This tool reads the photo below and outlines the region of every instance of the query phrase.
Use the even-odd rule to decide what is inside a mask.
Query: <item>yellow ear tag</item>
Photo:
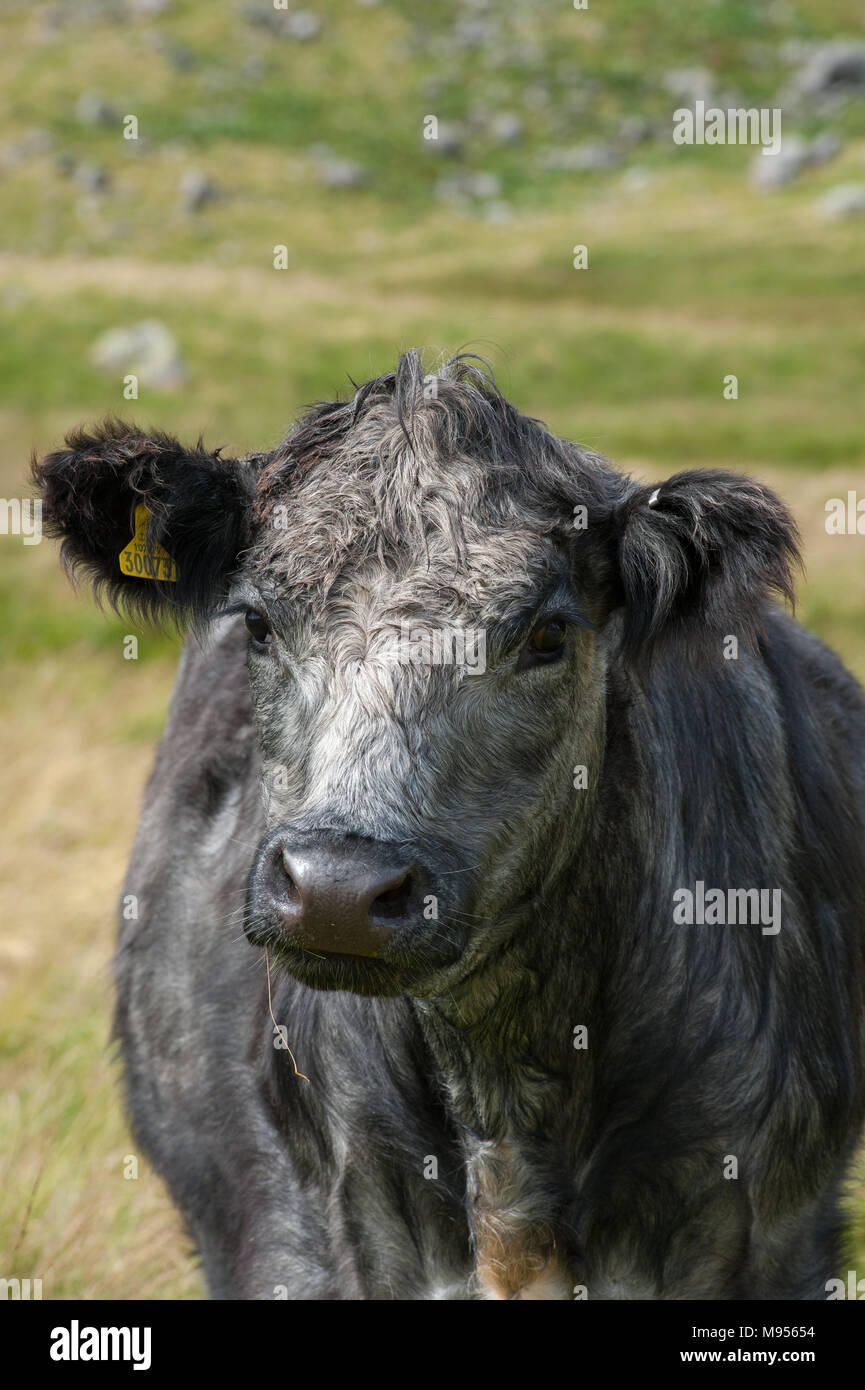
[[[126,575],[148,579],[175,582],[178,578],[176,565],[168,553],[161,545],[157,545],[150,555],[147,550],[147,531],[150,515],[148,510],[143,504],[137,504],[135,511],[135,533],[132,539],[120,553],[119,562],[121,570]]]

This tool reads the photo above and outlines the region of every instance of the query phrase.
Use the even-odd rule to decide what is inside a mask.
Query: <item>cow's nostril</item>
[[[411,875],[407,873],[402,882],[387,889],[377,895],[370,906],[370,916],[374,919],[397,919],[406,915],[412,893]]]
[[[285,902],[294,908],[300,908],[302,901],[302,894],[299,886],[292,874],[292,866],[287,853],[284,849],[279,857],[285,881],[283,887],[283,894]]]

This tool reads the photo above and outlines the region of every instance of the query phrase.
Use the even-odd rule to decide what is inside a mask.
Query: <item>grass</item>
[[[0,260],[0,493],[22,496],[29,452],[51,449],[71,426],[113,411],[239,452],[276,442],[301,406],[391,367],[399,347],[476,348],[492,358],[505,391],[525,410],[649,480],[695,465],[722,465],[756,474],[788,498],[803,531],[809,576],[799,589],[799,614],[865,680],[865,573],[861,538],[826,536],[825,501],[865,485],[861,400],[865,339],[861,310],[865,247],[858,222],[823,223],[814,205],[831,184],[864,179],[865,102],[852,103],[830,119],[846,141],[840,157],[772,197],[755,193],[746,176],[753,151],[680,149],[659,137],[627,154],[621,169],[607,176],[542,173],[538,157],[547,145],[616,139],[622,118],[638,112],[662,130],[673,106],[660,78],[669,68],[701,65],[749,102],[771,101],[786,77],[782,40],[863,35],[860,0],[802,0],[786,8],[732,0],[678,10],[674,26],[662,0],[609,0],[597,14],[539,2],[495,8],[501,51],[452,48],[456,6],[395,3],[372,7],[321,0],[322,39],[293,45],[242,23],[233,7],[180,0],[157,22],[71,14],[53,29],[42,1],[4,6],[0,50],[0,111],[6,144]],[[0,793],[7,808],[0,854],[6,927],[0,940],[0,1241],[10,1276],[43,1278],[45,1297],[201,1297],[203,1288],[173,1208],[145,1162],[134,1180],[123,1178],[124,1157],[135,1152],[123,1119],[109,1047],[113,909],[176,666],[177,640],[139,631],[139,660],[123,660],[123,636],[136,628],[75,595],[59,571],[54,548],[0,535]],[[123,401],[120,378],[104,377],[89,361],[93,341],[108,328],[155,316],[176,335],[189,368],[186,388]],[[497,173],[510,220],[492,224],[478,202],[460,210],[435,199],[437,181],[466,169]],[[336,193],[315,181],[309,147],[323,144],[368,168],[365,188]],[[138,114],[142,140],[133,148],[114,126],[82,126],[74,116],[81,92],[97,92],[120,114]],[[178,210],[177,181],[189,167],[205,171],[226,195],[197,216]],[[450,159],[426,148],[419,133],[426,113],[468,126],[464,154]],[[850,1190],[849,1268],[865,1268],[865,1166],[860,1162]],[[58,155],[102,164],[112,181],[105,197],[89,197],[55,167]],[[499,149],[476,116],[479,105],[522,115],[525,141]],[[589,270],[573,270],[574,245],[589,246]],[[276,244],[288,246],[288,270],[272,269]],[[738,400],[722,398],[727,373],[739,378]],[[526,99],[536,87],[547,90],[546,106]]]

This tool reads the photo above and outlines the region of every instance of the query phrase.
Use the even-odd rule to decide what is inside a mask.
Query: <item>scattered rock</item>
[[[714,80],[711,73],[704,67],[695,66],[672,69],[663,76],[663,87],[674,99],[680,99],[692,105],[698,100],[712,102],[714,95]]]
[[[367,171],[355,161],[337,156],[325,146],[315,146],[309,152],[314,164],[320,181],[324,187],[336,190],[351,190],[363,187],[368,181]]]
[[[838,220],[849,217],[865,215],[865,183],[848,183],[835,186],[827,191],[819,201],[817,207],[819,214],[827,220]]]
[[[633,166],[623,173],[620,182],[623,191],[630,194],[638,194],[644,192],[651,184],[653,180],[653,173],[648,169],[641,166]]]
[[[796,99],[822,100],[826,98],[865,96],[865,46],[843,42],[833,42],[817,46],[810,54],[793,80],[790,93]]]
[[[110,179],[106,170],[96,163],[84,161],[75,166],[73,177],[76,184],[85,194],[101,194],[107,192],[110,186]]]
[[[48,131],[41,129],[32,129],[8,144],[3,151],[3,162],[9,167],[23,163],[32,158],[49,152],[53,145],[53,138]]]
[[[118,116],[113,107],[98,94],[93,92],[86,92],[81,94],[76,106],[76,117],[79,123],[87,125],[110,125],[118,121]]]
[[[436,186],[435,195],[439,201],[459,204],[474,200],[483,201],[499,199],[502,189],[501,180],[495,173],[486,171],[464,173],[445,179],[440,180]]]
[[[842,142],[834,132],[824,132],[809,143],[795,134],[782,135],[781,149],[774,155],[755,154],[751,167],[752,182],[756,187],[769,191],[787,186],[807,167],[825,164],[835,157],[842,148]]]
[[[322,27],[320,18],[312,12],[304,10],[286,13],[284,28],[285,35],[299,42],[309,42],[318,38]]]
[[[755,154],[751,164],[751,180],[754,186],[764,191],[773,191],[789,185],[809,162],[809,144],[798,135],[782,135],[781,147],[775,155]]]
[[[99,369],[112,372],[133,373],[139,378],[139,384],[156,389],[171,389],[185,383],[187,373],[177,342],[165,325],[157,320],[147,320],[128,326],[110,330],[100,336],[91,348],[91,360]]]
[[[277,36],[299,42],[308,42],[319,38],[322,25],[319,17],[311,11],[301,10],[277,10],[271,5],[255,4],[245,7],[241,12],[242,17],[249,24],[266,29]]]
[[[431,152],[450,157],[457,156],[463,151],[466,135],[463,125],[439,120],[436,139],[423,139],[424,147]]]
[[[202,172],[198,170],[186,170],[181,177],[178,188],[181,205],[185,211],[196,212],[217,201],[223,196],[219,187],[215,184]]]
[[[504,225],[513,221],[514,211],[512,205],[505,200],[496,199],[486,203],[484,207],[484,220],[492,225]]]
[[[843,145],[841,138],[834,131],[828,131],[820,134],[813,139],[809,147],[808,158],[809,164],[819,166],[829,162],[841,152]]]
[[[647,118],[637,115],[629,115],[622,120],[619,130],[619,138],[624,144],[631,146],[646,142],[652,138],[653,134],[652,124]]]
[[[494,115],[488,124],[488,133],[492,140],[499,146],[512,146],[518,144],[524,138],[525,128],[522,119],[515,113],[504,111]]]
[[[540,157],[539,167],[545,171],[586,173],[591,172],[606,172],[616,168],[619,163],[619,155],[611,146],[598,142],[588,142],[577,146],[550,149]]]
[[[551,97],[549,88],[543,82],[531,82],[523,88],[523,102],[530,110],[539,111],[546,109],[550,105]]]
[[[154,17],[164,14],[170,7],[173,0],[127,0],[127,8],[132,15],[143,17]]]

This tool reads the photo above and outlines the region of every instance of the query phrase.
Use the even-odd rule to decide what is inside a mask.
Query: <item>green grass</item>
[[[865,101],[784,126],[809,134],[830,127],[845,137],[844,154],[775,195],[759,195],[747,181],[753,150],[674,148],[668,137],[674,105],[660,79],[670,67],[703,66],[747,104],[771,103],[786,79],[782,41],[864,36],[861,0],[796,0],[785,8],[735,0],[670,9],[667,0],[608,0],[584,13],[550,0],[492,8],[502,51],[448,47],[459,6],[402,0],[371,7],[340,0],[309,0],[324,22],[318,42],[292,45],[242,23],[234,6],[179,0],[157,21],[84,20],[71,5],[61,31],[45,28],[46,3],[7,3],[0,18],[0,115],[5,150],[35,129],[48,134],[2,168],[3,224],[0,240],[0,492],[22,496],[30,451],[54,448],[68,428],[113,412],[239,452],[275,443],[303,405],[392,367],[399,347],[476,348],[492,359],[507,395],[559,433],[586,442],[647,479],[703,463],[750,471],[787,497],[803,530],[809,574],[799,591],[800,615],[865,679],[865,571],[860,538],[825,536],[825,499],[865,485],[862,421],[864,241],[860,223],[822,223],[814,207],[834,183],[865,180]],[[139,632],[139,660],[123,661],[123,637],[136,626],[98,610],[61,575],[53,547],[0,536],[0,706],[4,726],[0,774],[7,811],[0,875],[7,885],[0,942],[0,1247],[14,1254],[12,1274],[45,1278],[47,1297],[201,1297],[201,1285],[175,1214],[153,1173],[125,1182],[121,1162],[131,1148],[108,1055],[112,914],[155,741],[164,720],[178,648],[175,637]],[[155,316],[176,335],[189,368],[181,391],[144,390],[134,403],[89,361],[93,341],[106,329]],[[539,169],[546,147],[617,138],[623,117],[645,115],[657,133],[609,175],[568,176]],[[477,169],[498,174],[511,219],[493,226],[478,203],[460,211],[435,199],[438,179]],[[308,152],[317,144],[365,165],[370,182],[359,191],[333,192],[317,183]],[[82,91],[140,119],[140,145],[74,119]],[[204,169],[226,196],[198,216],[178,210],[177,181],[188,168]],[[62,155],[101,163],[112,180],[106,196],[88,199],[54,163]],[[469,129],[462,155],[448,158],[423,145],[420,126],[427,113]],[[861,1162],[850,1193],[849,1267],[865,1268],[865,1172]],[[497,149],[477,111],[519,113],[526,128],[522,144]],[[645,188],[630,192],[622,176],[635,165],[646,172]],[[589,270],[572,269],[576,243],[589,246]],[[722,399],[725,374],[738,375],[739,400]],[[288,246],[289,270],[272,269],[274,245]],[[193,61],[179,70],[165,54],[175,44]]]

